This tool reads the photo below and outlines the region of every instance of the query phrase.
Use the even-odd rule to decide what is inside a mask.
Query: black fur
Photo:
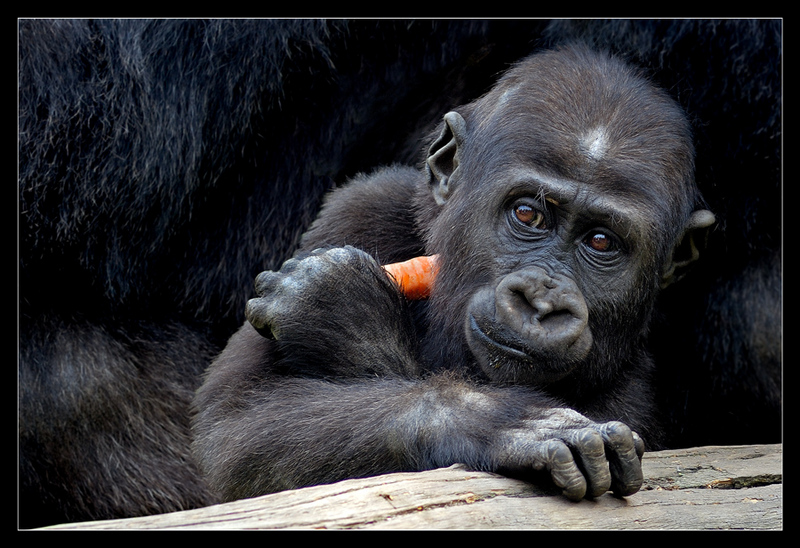
[[[242,320],[253,277],[261,270],[276,267],[292,253],[317,211],[322,194],[349,173],[402,157],[413,159],[419,128],[454,98],[482,91],[487,73],[518,56],[540,24],[520,25],[519,41],[481,52],[499,30],[484,21],[147,20],[63,20],[21,20],[19,24],[20,446],[20,524],[24,527],[55,522],[122,517],[194,507],[213,501],[194,470],[189,453],[188,404],[202,372]],[[81,372],[84,383],[75,385],[63,362]],[[84,349],[80,355],[58,351],[61,344]]]

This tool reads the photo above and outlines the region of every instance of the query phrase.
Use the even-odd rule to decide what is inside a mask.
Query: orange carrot
[[[437,272],[437,255],[427,256],[416,257],[406,261],[382,266],[384,270],[392,277],[405,296],[409,299],[414,300],[425,299],[430,295],[431,287]]]

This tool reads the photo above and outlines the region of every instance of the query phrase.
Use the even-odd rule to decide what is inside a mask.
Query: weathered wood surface
[[[199,509],[146,517],[60,525],[47,529],[169,529],[173,530],[264,529],[599,529],[779,530],[783,528],[782,485],[782,445],[754,445],[750,446],[705,447],[647,453],[643,461],[645,484],[640,492],[624,499],[607,494],[595,500],[575,503],[524,482],[488,473],[470,472],[459,466],[419,473],[399,473],[283,492]]]

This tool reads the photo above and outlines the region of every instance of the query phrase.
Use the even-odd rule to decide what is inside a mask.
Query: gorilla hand
[[[643,480],[641,461],[644,450],[644,442],[622,422],[595,423],[572,410],[561,407],[545,411],[542,418],[526,421],[524,428],[505,431],[497,455],[500,471],[513,474],[523,473],[527,470],[546,471],[565,496],[573,500],[598,497],[610,489],[618,496],[626,496],[639,491]]]
[[[411,331],[399,291],[376,261],[369,254],[351,246],[315,250],[305,255],[286,261],[278,272],[266,271],[258,275],[255,282],[256,298],[249,300],[246,309],[246,318],[262,336],[275,339],[288,348],[292,360],[302,364],[304,357],[323,359],[340,373],[366,372],[387,371],[400,360],[405,371],[411,363],[407,334]]]

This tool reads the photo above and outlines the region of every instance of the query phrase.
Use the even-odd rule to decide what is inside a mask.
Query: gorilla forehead
[[[663,169],[692,163],[693,147],[689,126],[684,114],[673,102],[654,89],[646,89],[636,94],[613,92],[603,89],[562,90],[563,94],[547,93],[543,90],[516,87],[497,101],[488,96],[477,105],[475,119],[480,120],[473,128],[477,142],[498,150],[513,151],[569,168],[595,171],[602,166],[611,167],[620,162],[634,162],[648,169]]]
[[[507,73],[495,89],[470,106],[466,114],[472,152],[464,155],[464,162],[474,157],[482,166],[471,166],[479,179],[496,179],[507,165],[528,166],[552,176],[593,185],[603,192],[640,196],[643,202],[682,200],[685,192],[691,195],[694,184],[694,152],[690,128],[684,113],[674,100],[622,62],[606,54],[594,52],[581,46],[533,55]]]

